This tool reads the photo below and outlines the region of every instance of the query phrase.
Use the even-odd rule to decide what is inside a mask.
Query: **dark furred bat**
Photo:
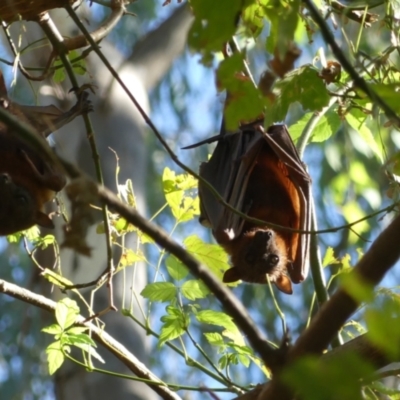
[[[300,159],[285,125],[273,125],[265,132],[262,127],[262,121],[241,127],[237,132],[231,133],[225,132],[224,123],[218,136],[218,142],[211,159],[200,166],[200,175],[213,186],[227,203],[250,217],[297,230],[310,230],[310,186],[311,180]],[[256,283],[267,283],[266,275],[284,293],[292,294],[292,282],[298,283],[304,280],[307,274],[308,262],[309,235],[271,228],[267,225],[257,225],[245,220],[222,205],[200,180],[199,182],[200,209],[201,213],[200,220],[202,224],[212,228],[213,234],[217,241],[231,256],[232,268],[226,271],[223,278],[224,282],[233,282],[239,280]]]
[[[60,169],[29,145],[17,137],[15,133],[2,122],[0,122],[0,235],[8,235],[28,228],[36,224],[46,227],[54,227],[53,223],[47,214],[42,211],[45,203],[53,199],[55,193],[61,190],[66,185],[66,178]],[[2,75],[0,70],[0,107],[6,110],[35,129],[37,135],[44,139],[52,132],[64,125],[83,112],[92,110],[84,92],[79,102],[67,112],[63,112],[53,105],[41,107],[21,105],[12,101],[8,98],[6,89]]]

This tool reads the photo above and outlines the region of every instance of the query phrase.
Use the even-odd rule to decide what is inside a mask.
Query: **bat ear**
[[[274,282],[278,289],[284,293],[288,294],[292,294],[293,293],[292,288],[292,284],[290,278],[286,275],[281,274],[278,278],[277,278],[275,282]]]
[[[240,272],[238,268],[237,267],[233,267],[224,272],[223,281],[225,283],[230,283],[235,282],[241,279]]]
[[[40,226],[47,228],[49,228],[54,229],[54,225],[52,221],[48,216],[48,215],[38,210],[35,216],[35,223]]]

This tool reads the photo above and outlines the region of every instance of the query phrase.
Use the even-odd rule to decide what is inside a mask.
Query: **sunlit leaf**
[[[149,284],[144,288],[140,294],[145,298],[147,298],[152,301],[163,302],[170,301],[175,298],[177,293],[177,289],[173,283],[169,282],[156,282]]]
[[[287,74],[282,80],[277,82],[276,86],[277,98],[268,107],[268,113],[266,113],[265,126],[269,126],[275,122],[283,121],[287,115],[290,105],[296,102],[300,103],[305,111],[316,111],[320,110],[327,105],[330,99],[326,86],[318,75],[318,71],[310,65],[306,65]]]
[[[334,264],[336,264],[340,261],[334,256],[334,250],[332,247],[328,247],[326,251],[325,255],[322,262],[323,267]]]
[[[63,332],[63,329],[57,324],[53,324],[49,326],[44,328],[41,330],[42,332],[54,335],[57,335]]]
[[[313,129],[309,142],[324,142],[335,133],[340,127],[342,121],[334,110],[329,110],[328,112],[319,118],[317,123]],[[297,140],[303,133],[312,116],[315,115],[312,113],[307,113],[294,124],[289,127],[289,131],[293,141],[297,141]]]
[[[226,313],[218,311],[210,310],[204,310],[199,312],[196,316],[199,322],[206,323],[204,324],[209,324],[221,326],[229,330],[233,331],[237,329],[237,328],[233,321],[232,322],[232,317],[228,316]]]
[[[160,319],[163,323],[160,334],[159,339],[159,346],[161,346],[167,341],[172,340],[184,334],[190,323],[189,317],[185,314],[179,309],[173,306],[169,306],[166,308],[167,314]]]
[[[358,133],[373,152],[378,158],[381,163],[383,159],[382,151],[378,142],[379,138],[374,136],[371,131],[368,127],[366,121],[367,123],[367,117],[360,109],[353,108],[350,112],[346,114],[345,118],[349,125]]]
[[[183,279],[187,276],[189,272],[186,266],[179,260],[174,256],[173,255],[169,255],[166,259],[166,263],[167,269],[169,273],[174,279],[179,281]]]
[[[202,281],[198,280],[189,280],[185,282],[184,283],[181,288],[181,292],[183,296],[190,300],[194,300],[204,298],[209,294],[209,290]]]
[[[200,238],[195,235],[191,235],[184,240],[184,244],[186,249],[195,256],[198,260],[206,265],[211,269],[214,274],[222,280],[223,273],[231,266],[228,263],[228,257],[226,253],[220,246],[208,244],[203,242]]]
[[[190,3],[194,17],[193,23],[188,35],[188,43],[190,47],[204,54],[203,62],[210,62],[212,57],[211,51],[220,51],[225,43],[228,42],[236,31],[236,23],[238,15],[243,3],[242,0],[190,0]]]
[[[220,89],[227,89],[229,95],[224,112],[225,120],[225,125],[228,130],[236,130],[241,122],[251,122],[262,114],[264,107],[264,100],[260,90],[247,78],[242,75],[244,58],[241,54],[237,53],[221,62],[217,72],[218,85]]]
[[[63,353],[61,349],[61,344],[58,340],[49,345],[46,349],[47,360],[49,372],[50,375],[52,375],[60,368],[63,363],[65,358]]]
[[[76,302],[67,297],[56,303],[55,313],[56,319],[61,328],[65,329],[72,325],[75,322],[80,310]]]
[[[222,335],[216,332],[213,332],[209,333],[204,333],[204,335],[209,343],[212,345],[217,346],[224,346],[225,344]]]
[[[197,196],[189,196],[184,192],[189,189],[193,189],[196,185],[197,181],[187,174],[176,175],[174,171],[170,170],[169,168],[165,168],[163,174],[163,187],[166,199],[172,213],[178,222],[183,222],[192,219],[199,214],[199,201]]]
[[[138,262],[146,260],[145,259],[145,257],[141,250],[134,251],[131,249],[127,248],[126,247],[121,255],[121,256],[119,261],[118,270],[134,264]]]
[[[271,22],[271,27],[269,36],[266,43],[266,47],[269,52],[273,54],[276,48],[279,55],[283,56],[286,52],[293,40],[294,36],[299,20],[299,10],[300,0],[288,0],[286,1],[269,1],[267,7],[265,7],[266,15]]]

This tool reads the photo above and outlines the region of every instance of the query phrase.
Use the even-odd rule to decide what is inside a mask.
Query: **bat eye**
[[[10,183],[11,183],[11,179],[9,175],[5,173],[1,174],[0,175],[0,183],[6,185]]]
[[[24,194],[20,194],[16,196],[15,200],[18,205],[20,205],[24,206],[28,204],[28,200],[27,196],[24,195]]]
[[[269,256],[268,254],[267,260],[268,264],[273,267],[274,266],[276,266],[279,262],[279,258],[278,256],[274,254],[270,254]]]

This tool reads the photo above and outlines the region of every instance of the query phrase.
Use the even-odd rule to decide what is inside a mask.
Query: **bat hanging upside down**
[[[66,185],[66,178],[57,165],[50,161],[43,155],[17,136],[15,132],[4,123],[0,121],[0,236],[7,235],[29,228],[35,224],[50,228],[54,227],[53,222],[43,210],[45,203],[53,199],[56,192],[60,191]],[[87,93],[82,92],[79,101],[68,112],[63,112],[53,105],[45,106],[32,106],[22,105],[12,101],[8,97],[3,75],[0,70],[0,107],[31,127],[43,142],[49,134],[66,124],[79,115],[92,110],[91,105],[87,98]]]
[[[223,121],[220,135],[189,147],[218,140],[217,145],[211,158],[200,166],[200,176],[209,182],[228,204],[250,217],[297,230],[310,230],[310,188],[311,180],[302,163],[285,125],[273,125],[265,132],[262,127],[262,120],[242,127],[235,133],[226,132]],[[304,280],[307,274],[309,235],[285,230],[273,229],[266,224],[259,225],[245,220],[228,209],[216,199],[203,182],[199,181],[200,211],[200,222],[204,225],[212,228],[213,234],[219,244],[230,254],[232,266],[223,276],[223,282],[233,282],[239,280],[255,283],[267,283],[267,276],[283,293],[292,294],[292,282],[298,283]]]

